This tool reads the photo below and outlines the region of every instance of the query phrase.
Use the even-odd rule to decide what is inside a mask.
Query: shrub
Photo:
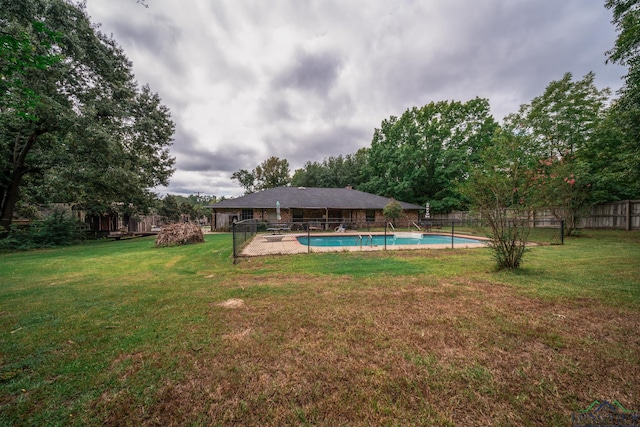
[[[394,221],[399,218],[403,216],[403,210],[402,206],[399,202],[392,198],[389,202],[383,209],[383,214],[386,218]]]
[[[81,224],[76,218],[61,210],[56,210],[42,221],[26,226],[17,226],[13,227],[5,238],[0,240],[0,249],[9,250],[25,250],[70,245],[78,242],[82,240],[84,235],[80,226]]]

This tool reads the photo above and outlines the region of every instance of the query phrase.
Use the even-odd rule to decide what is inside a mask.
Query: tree
[[[467,164],[476,162],[479,151],[490,142],[491,136],[498,125],[490,114],[488,100],[477,98],[464,103],[455,101],[430,103],[422,107],[409,109],[399,118],[393,116],[383,121],[380,128],[375,130],[364,173],[364,178],[359,189],[384,196],[418,204],[430,203],[434,211],[446,211],[465,208],[466,202],[456,188],[457,183],[464,181],[467,177]]]
[[[212,195],[202,194],[199,193],[190,195],[186,198],[186,202],[191,206],[191,211],[189,212],[191,220],[206,221],[206,217],[210,217],[211,213],[211,209],[204,208],[206,206],[216,202],[216,196]],[[183,210],[183,213],[188,213]]]
[[[389,202],[383,209],[383,214],[386,218],[394,221],[399,218],[403,216],[403,210],[402,206],[399,202],[392,198]]]
[[[612,22],[618,31],[614,47],[607,53],[609,61],[628,67],[628,71],[624,79],[624,84],[619,93],[621,98],[612,105],[607,119],[605,133],[609,137],[606,141],[616,145],[612,156],[605,157],[602,177],[605,183],[612,184],[610,189],[613,194],[612,198],[640,198],[640,125],[640,58],[640,3],[636,0],[607,0],[604,5],[613,12]],[[611,151],[601,145],[593,150],[594,159],[599,151]]]
[[[28,119],[36,119],[31,113],[39,100],[35,92],[24,84],[23,79],[28,70],[45,70],[54,64],[60,61],[61,57],[51,51],[51,46],[60,39],[60,35],[48,29],[44,23],[34,21],[29,28],[25,29],[6,21],[0,30],[0,109],[12,108],[18,115]],[[31,35],[35,36],[33,41]]]
[[[616,27],[619,33],[614,46],[607,54],[610,61],[624,65],[637,66],[640,50],[640,3],[636,0],[605,0],[605,7],[612,10],[613,14],[612,22]]]
[[[240,169],[232,174],[231,178],[239,182],[245,189],[245,194],[248,194],[266,189],[289,185],[291,179],[290,176],[289,164],[287,160],[273,156],[264,161],[250,172],[244,169]]]
[[[152,204],[154,196],[148,189],[160,184],[167,185],[175,161],[169,154],[174,127],[168,110],[148,87],[138,88],[131,70],[131,64],[115,41],[101,33],[91,24],[83,6],[64,0],[26,0],[19,2],[0,0],[0,22],[4,23],[2,35],[9,44],[3,43],[1,64],[3,77],[0,108],[0,227],[9,230],[16,205],[21,199],[44,203],[55,201],[79,204],[92,211],[105,210],[116,202],[144,211]],[[12,51],[18,62],[4,56]]]
[[[521,266],[529,236],[531,225],[529,220],[532,210],[540,205],[536,158],[529,149],[529,138],[517,129],[517,127],[496,130],[492,144],[483,148],[480,156],[481,161],[471,169],[469,179],[460,185],[460,190],[470,201],[472,207],[490,227],[490,245],[493,250],[498,269],[515,269]]]
[[[162,200],[160,208],[158,209],[158,213],[161,217],[164,222],[171,223],[176,223],[181,221],[181,217],[182,213],[181,207],[176,196],[168,194]]]
[[[327,157],[321,162],[310,162],[305,163],[304,167],[295,171],[290,184],[297,187],[343,188],[349,186],[358,187],[362,179],[362,174],[366,163],[367,153],[367,149],[363,148],[354,154],[334,156]]]
[[[561,80],[551,82],[542,95],[534,98],[530,104],[523,105],[518,113],[507,118],[512,124],[527,135],[529,140],[529,151],[537,156],[541,171],[545,175],[544,184],[545,190],[542,194],[545,199],[546,206],[551,208],[557,217],[565,220],[565,230],[569,235],[576,229],[578,214],[591,203],[591,188],[595,179],[590,172],[587,149],[593,143],[606,112],[606,102],[610,95],[609,89],[599,90],[594,83],[595,74],[589,73],[581,80],[573,81],[571,73],[566,73]]]
[[[257,189],[261,190],[289,185],[290,181],[290,175],[289,164],[286,159],[279,159],[278,157],[272,156],[256,167],[255,172],[255,176],[257,184]]]
[[[256,179],[255,174],[244,169],[240,169],[232,174],[231,178],[237,181],[241,186],[245,188],[245,194],[250,194],[256,192]]]
[[[630,134],[635,131],[630,124],[633,120],[629,120],[630,111],[620,105],[620,100],[615,100],[607,111],[594,136],[580,154],[580,158],[588,168],[588,172],[591,177],[591,183],[590,199],[592,203],[601,203],[618,200],[639,199],[640,195],[640,147]]]

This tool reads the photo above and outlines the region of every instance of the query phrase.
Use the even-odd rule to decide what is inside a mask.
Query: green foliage
[[[162,218],[163,221],[167,223],[175,223],[180,221],[182,212],[181,207],[178,201],[176,196],[172,195],[166,195],[162,200],[160,208],[158,209],[158,213]]]
[[[403,215],[403,210],[402,206],[399,202],[392,198],[387,205],[383,208],[383,214],[385,218],[395,220],[399,218]]]
[[[168,194],[163,198],[157,201],[157,212],[162,218],[165,223],[169,223],[180,222],[183,215],[187,217],[189,221],[198,222],[211,215],[210,209],[206,209],[204,206],[215,203],[216,196],[200,194],[193,194],[186,197],[185,196]]]
[[[558,219],[565,219],[567,235],[573,233],[577,225],[577,217],[593,200],[591,190],[596,179],[588,163],[590,147],[601,145],[596,139],[606,111],[606,102],[610,94],[608,89],[599,90],[594,83],[595,74],[589,73],[581,80],[573,81],[571,73],[566,73],[561,80],[551,82],[542,95],[534,98],[530,104],[523,105],[518,113],[506,118],[507,124],[528,138],[528,151],[539,158],[539,182],[541,201],[545,206],[552,209]]]
[[[289,185],[291,180],[290,175],[289,164],[287,160],[273,156],[264,161],[251,172],[243,169],[237,171],[232,174],[231,178],[239,182],[245,189],[245,193],[248,194],[266,189]]]
[[[576,154],[589,143],[604,116],[606,103],[610,96],[610,90],[606,88],[601,90],[596,87],[594,82],[595,76],[592,72],[587,74],[580,80],[574,82],[571,73],[565,73],[562,79],[550,82],[543,94],[532,99],[531,103],[523,105],[518,113],[507,119],[518,125],[521,131],[526,132],[530,137],[533,144],[531,150],[546,158],[551,157],[559,157]]]
[[[613,23],[619,33],[614,46],[607,54],[610,61],[629,67],[625,83],[619,92],[621,96],[610,109],[600,143],[592,151],[592,159],[596,160],[594,168],[599,178],[598,188],[603,199],[607,200],[607,193],[611,194],[608,199],[640,198],[640,128],[640,116],[640,3],[636,0],[607,0],[604,5],[613,11]]]
[[[0,30],[0,88],[0,110],[7,108],[14,111],[16,115],[24,119],[34,121],[38,119],[34,114],[34,110],[40,99],[33,89],[25,85],[23,79],[29,70],[45,70],[61,60],[60,56],[51,52],[52,44],[58,41],[61,35],[48,29],[43,22],[32,21],[30,27],[22,28],[11,23]]]
[[[61,210],[55,210],[42,221],[36,222],[28,226],[18,227],[14,227],[4,239],[0,239],[0,249],[5,250],[24,250],[65,246],[77,243],[83,239],[82,224],[74,217]]]
[[[99,32],[89,19],[83,5],[65,0],[26,0],[19,2],[0,0],[0,22],[6,25],[1,34],[6,42],[2,48],[2,81],[0,109],[0,226],[9,229],[17,202],[24,200],[37,203],[64,202],[81,204],[89,210],[98,210],[115,202],[134,207],[144,213],[154,200],[149,188],[168,183],[174,161],[168,151],[174,130],[168,109],[162,105],[159,97],[146,86],[139,89],[131,71],[131,64],[114,40]]]
[[[517,133],[512,129],[500,129],[494,136],[492,144],[484,149],[481,155],[482,162],[471,170],[469,178],[459,189],[471,202],[472,208],[480,213],[482,220],[488,223],[491,230],[490,239],[498,269],[515,269],[520,267],[529,237],[531,226],[529,219],[531,211],[540,205],[540,193],[538,185],[538,178],[535,172],[537,156],[530,154],[528,143],[529,139]]]
[[[619,200],[640,199],[640,134],[636,125],[640,120],[640,111],[625,105],[627,98],[623,96],[623,99],[615,101],[608,110],[605,117],[590,142],[580,153],[580,158],[591,177],[592,189],[590,198],[593,203],[599,203]]]
[[[240,169],[232,174],[231,178],[239,183],[245,190],[245,194],[250,194],[256,192],[255,174],[244,169]]]
[[[393,116],[383,121],[380,128],[375,130],[364,173],[364,180],[358,189],[385,196],[421,205],[429,201],[433,211],[438,212],[464,208],[467,202],[456,189],[457,183],[463,182],[467,176],[467,166],[477,163],[479,151],[490,142],[491,136],[498,125],[490,114],[488,100],[476,98],[465,103],[455,101],[430,103],[422,107],[409,109],[399,118]]]
[[[345,156],[330,157],[326,158],[321,162],[307,162],[304,167],[295,171],[291,181],[291,185],[297,187],[343,188],[350,186],[358,188],[361,182],[364,169],[366,162],[368,150],[363,148],[354,154],[350,154]]]
[[[625,64],[636,65],[640,51],[640,3],[636,0],[605,0],[605,7],[612,10],[613,14],[613,22],[619,33],[614,46],[607,54],[609,55],[609,60],[623,65]]]

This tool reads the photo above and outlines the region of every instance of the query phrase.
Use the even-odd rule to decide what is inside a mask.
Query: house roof
[[[277,200],[282,209],[293,208],[316,209],[383,209],[391,200],[388,198],[348,188],[321,188],[299,187],[278,187],[250,194],[240,197],[219,202],[206,207],[216,209],[222,208],[229,209],[275,209]],[[404,202],[400,202],[404,210],[425,209],[421,206]]]

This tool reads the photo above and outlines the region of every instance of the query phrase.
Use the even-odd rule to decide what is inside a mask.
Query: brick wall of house
[[[253,219],[274,223],[276,222],[287,223],[293,222],[293,210],[282,208],[280,214],[281,218],[279,222],[276,218],[276,208],[272,209],[253,209]],[[343,210],[342,213],[344,221],[362,224],[367,224],[366,210]],[[327,212],[323,209],[311,209],[309,210],[304,210],[304,221],[326,221],[324,217]],[[419,214],[415,211],[410,212],[405,212],[404,217],[397,220],[396,224],[403,225],[419,221]],[[240,218],[242,217],[242,209],[216,209],[216,215]],[[383,214],[383,210],[375,210],[375,222],[382,224],[387,221]],[[227,225],[223,228],[226,230],[231,221],[219,221],[217,222]],[[328,221],[333,224],[340,221],[340,218],[334,219],[333,218]]]

